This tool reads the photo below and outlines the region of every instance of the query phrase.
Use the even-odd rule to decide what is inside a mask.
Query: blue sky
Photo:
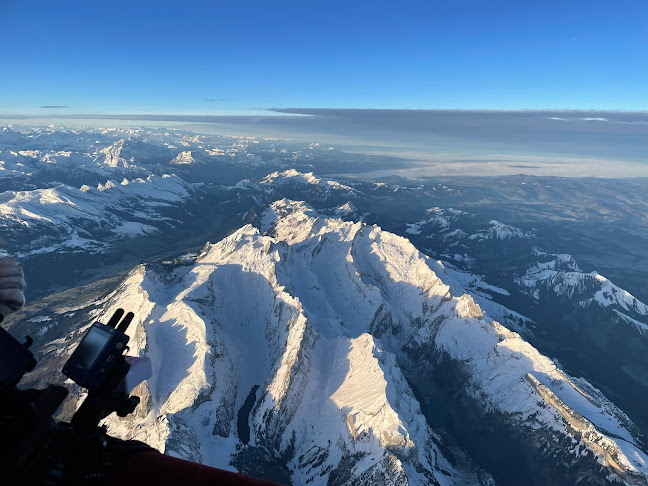
[[[202,2],[128,1],[55,1],[1,0],[0,5],[0,38],[3,48],[0,76],[0,113],[162,113],[219,114],[246,113],[272,107],[459,109],[595,109],[648,110],[648,3],[644,1],[429,1],[425,2],[275,1]],[[68,108],[40,108],[54,105]]]

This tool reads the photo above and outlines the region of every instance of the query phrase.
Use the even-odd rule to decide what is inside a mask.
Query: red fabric
[[[222,470],[163,455],[154,451],[144,451],[135,454],[123,463],[115,473],[109,484],[116,486],[141,486],[145,485],[166,486],[204,485],[215,486],[278,486],[278,484]]]

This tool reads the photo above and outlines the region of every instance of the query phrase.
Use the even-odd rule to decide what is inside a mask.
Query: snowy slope
[[[22,127],[0,126],[0,189],[24,189],[28,187],[9,180],[20,176],[20,183],[28,182],[30,188],[39,188],[40,184],[58,180],[68,184],[75,184],[84,177],[95,177],[100,179],[82,182],[95,184],[100,180],[120,176],[130,178],[164,174],[171,164],[176,172],[193,180],[221,182],[222,177],[228,174],[228,184],[247,177],[264,175],[258,169],[264,170],[266,174],[276,170],[283,171],[291,167],[309,170],[348,167],[350,155],[328,148],[274,139],[197,134],[173,129],[119,128],[73,129],[55,126],[45,127]],[[375,165],[372,157],[352,155],[354,163]]]
[[[415,396],[414,384],[423,396],[434,392],[424,374],[448,366],[464,378],[462,388],[470,401],[488,415],[504,418],[504,430],[512,430],[520,449],[543,450],[536,460],[559,454],[572,472],[598,482],[595,463],[604,476],[631,484],[648,483],[648,456],[638,448],[631,421],[587,382],[570,378],[520,337],[489,318],[469,295],[457,295],[441,278],[445,268],[421,254],[405,239],[367,225],[322,217],[303,203],[284,200],[273,203],[261,232],[248,225],[215,245],[207,245],[192,265],[151,265],[137,268],[110,298],[106,316],[117,306],[136,312],[131,349],[151,355],[155,369],[154,377],[140,391],[146,405],[126,421],[110,420],[111,432],[142,439],[167,452],[214,465],[260,474],[276,466],[280,478],[301,484],[477,484],[473,471],[446,457]]]
[[[434,207],[427,210],[428,216],[427,218],[417,222],[408,224],[407,225],[406,233],[416,235],[420,234],[423,232],[443,232],[448,231],[451,226],[456,223],[460,216],[468,214],[462,211],[451,208],[446,209],[438,207]],[[461,230],[460,236],[464,237],[468,235],[463,232]]]
[[[99,156],[96,158],[104,164],[108,166],[113,168],[120,167],[129,168],[129,164],[121,155],[124,145],[125,140],[121,139],[107,147],[99,150]]]
[[[291,182],[295,182],[303,184],[321,185],[331,187],[329,188],[341,189],[353,192],[352,188],[334,180],[323,178],[318,178],[314,176],[312,172],[308,173],[302,173],[294,169],[290,169],[283,172],[273,172],[261,180],[259,184],[285,184]]]
[[[470,235],[468,239],[475,239],[479,241],[488,240],[515,240],[528,239],[533,236],[533,232],[526,232],[516,227],[502,223],[496,220],[491,220],[489,223],[490,227],[486,230]]]
[[[332,193],[348,197],[353,196],[356,191],[349,186],[330,179],[315,177],[312,172],[307,173],[303,173],[294,169],[290,169],[282,172],[274,172],[269,174],[258,182],[247,180],[240,181],[235,188],[270,194],[274,194],[280,191],[285,191],[291,188],[311,195],[315,195],[319,197],[324,201],[330,197]]]
[[[51,188],[28,191],[6,191],[0,195],[0,226],[8,241],[7,246],[19,250],[15,254],[22,257],[37,253],[48,253],[63,249],[83,249],[90,252],[100,251],[113,240],[151,233],[172,222],[162,214],[164,208],[172,207],[189,198],[198,185],[186,183],[176,176],[152,176],[145,179],[123,180],[119,183],[108,181],[95,187],[85,185],[80,188],[63,185]]]
[[[452,241],[471,240],[482,242],[491,240],[510,241],[528,239],[534,236],[533,232],[523,230],[514,226],[502,223],[496,220],[489,220],[487,228],[481,230],[471,234],[466,233],[461,227],[467,223],[471,224],[474,214],[452,208],[433,207],[427,210],[427,217],[415,223],[408,223],[405,233],[415,235],[423,234],[433,238],[438,232],[444,238]]]
[[[648,306],[623,289],[619,287],[597,272],[583,273],[571,256],[566,254],[549,254],[536,250],[536,256],[542,260],[531,265],[524,276],[517,278],[516,282],[522,290],[537,300],[544,297],[548,294],[574,303],[585,308],[593,307],[610,308],[627,323],[633,325],[642,333],[648,332]]]
[[[177,155],[174,159],[169,162],[170,165],[188,165],[196,163],[192,155],[192,151],[184,151]]]
[[[294,484],[331,480],[343,485],[345,476],[371,478],[375,484],[399,484],[399,478],[410,477],[410,484],[435,484],[434,466],[451,471],[451,466],[441,455],[417,403],[394,360],[371,335],[323,337],[309,321],[299,300],[287,294],[273,276],[280,254],[273,241],[248,225],[221,243],[208,247],[192,267],[180,267],[173,272],[175,280],[159,279],[154,270],[139,268],[117,292],[114,304],[134,309],[142,323],[132,331],[138,343],[131,346],[135,352],[146,347],[156,366],[155,376],[144,393],[149,409],[146,417],[139,416],[126,423],[112,423],[111,432],[140,438],[168,452],[222,467],[236,466],[249,472],[248,456],[258,449],[270,452],[265,462],[284,462]],[[235,417],[255,384],[262,387],[249,421],[249,445],[237,453],[243,441]],[[455,473],[448,477],[440,475],[441,484],[465,484]]]
[[[509,296],[510,294],[507,290],[490,284],[486,282],[483,276],[478,275],[457,269],[455,266],[448,262],[439,262],[443,269],[443,273],[439,274],[440,278],[451,287],[452,294],[469,294],[486,314],[493,319],[504,325],[509,329],[519,331],[529,331],[535,324],[531,319],[500,304],[494,301],[493,298],[499,296]]]

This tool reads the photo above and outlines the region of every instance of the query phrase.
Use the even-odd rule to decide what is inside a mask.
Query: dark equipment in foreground
[[[128,337],[125,332],[134,315],[118,309],[107,324],[93,323],[63,368],[63,372],[81,386],[88,389],[88,395],[69,424],[55,421],[52,416],[67,396],[69,390],[62,386],[50,385],[43,390],[22,390],[15,388],[24,375],[35,367],[37,361],[29,350],[32,340],[28,337],[23,345],[4,330],[0,328],[0,352],[1,366],[0,385],[2,444],[0,468],[3,484],[57,484],[66,476],[66,482],[74,476],[74,481],[83,481],[83,463],[69,470],[70,459],[77,454],[87,464],[94,462],[92,456],[101,457],[105,442],[105,430],[99,427],[99,422],[115,410],[121,417],[130,414],[139,402],[139,398],[126,393],[124,380],[130,368],[123,353],[127,350]]]
[[[27,337],[24,345],[0,327],[0,485],[27,484],[32,485],[140,484],[155,477],[155,484],[222,484],[260,486],[274,484],[236,474],[165,456],[140,442],[118,440],[107,435],[105,427],[99,427],[99,422],[113,412],[123,417],[133,412],[139,402],[139,397],[129,395],[133,383],[128,383],[127,377],[134,359],[125,355],[129,338],[125,333],[134,316],[118,308],[107,325],[95,322],[88,330],[64,366],[62,372],[89,392],[70,423],[56,421],[53,416],[68,394],[67,387],[49,384],[44,390],[22,390],[16,387],[24,375],[36,367],[36,361],[29,349],[33,339]]]

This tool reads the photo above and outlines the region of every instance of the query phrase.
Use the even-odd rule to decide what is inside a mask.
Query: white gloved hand
[[[26,287],[26,283],[24,279],[24,274],[22,269],[14,258],[10,257],[0,258],[0,323],[3,317],[10,313],[20,309],[25,303],[24,291]]]

